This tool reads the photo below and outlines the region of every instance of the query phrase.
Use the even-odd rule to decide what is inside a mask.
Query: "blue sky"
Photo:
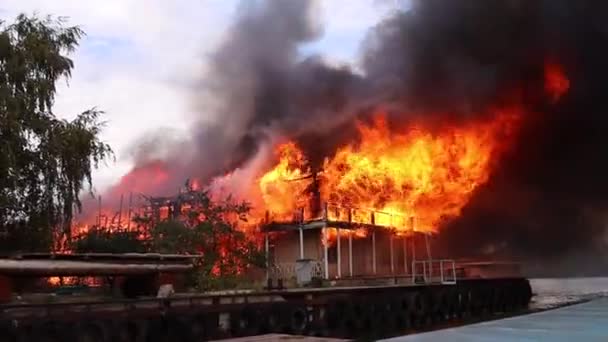
[[[116,0],[94,1],[70,0],[3,0],[0,4],[0,18],[10,22],[19,12],[68,16],[70,24],[80,25],[87,33],[78,51],[72,56],[76,66],[69,84],[62,82],[57,98],[55,111],[58,116],[69,118],[93,106],[106,111],[107,126],[102,136],[115,150],[118,160],[96,171],[94,181],[100,191],[130,169],[132,163],[130,151],[134,142],[148,132],[171,128],[172,134],[186,134],[190,122],[205,115],[192,106],[192,84],[204,78],[206,57],[220,43],[234,17],[238,0]],[[367,30],[397,6],[404,7],[405,0],[320,0],[320,10],[324,32],[320,40],[302,48],[302,52],[322,54],[328,61],[356,65],[359,45]]]

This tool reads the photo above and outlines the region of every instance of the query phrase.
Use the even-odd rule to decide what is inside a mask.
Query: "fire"
[[[136,167],[121,178],[119,183],[110,190],[119,196],[121,194],[129,191],[134,192],[147,192],[165,183],[169,178],[169,172],[164,162],[158,161],[152,161],[145,165]]]
[[[305,169],[306,160],[301,150],[292,141],[278,146],[276,152],[279,158],[279,161],[275,168],[261,177],[259,181],[259,185],[266,208],[277,214],[290,215],[298,208],[305,205],[307,199],[297,194],[303,194],[307,186],[306,182],[302,182],[303,178],[307,176],[310,171]]]
[[[347,208],[350,222],[371,223],[392,228],[402,232],[411,230],[435,232],[444,220],[457,216],[477,188],[488,180],[493,164],[504,145],[504,139],[510,136],[519,115],[519,110],[514,108],[497,112],[494,119],[486,122],[477,122],[462,126],[446,125],[435,132],[422,125],[412,125],[406,131],[395,133],[390,130],[382,114],[376,115],[373,125],[359,124],[359,141],[342,147],[331,158],[326,158],[319,176],[321,200],[330,204],[327,215],[331,219],[344,220],[343,208]],[[261,177],[259,183],[267,208],[281,217],[287,217],[309,199],[305,191],[311,182],[305,176],[309,174],[303,154],[293,142],[279,146],[279,161],[276,167]]]
[[[368,235],[368,231],[362,228],[358,228],[356,229],[341,229],[340,232],[340,237],[343,238],[348,238],[349,235],[351,235],[355,238],[366,238]],[[331,228],[327,229],[327,239],[332,243],[337,240],[338,232],[338,230],[334,228]]]
[[[487,181],[496,152],[499,148],[498,133],[510,124],[511,117],[500,118],[495,121],[471,125],[467,127],[449,127],[437,135],[415,126],[400,135],[391,133],[385,121],[380,115],[373,126],[360,126],[361,142],[343,147],[332,159],[325,160],[322,192],[327,201],[348,207],[365,208],[391,214],[395,217],[408,218],[415,218],[415,228],[420,231],[434,231],[444,219],[457,216],[462,208],[466,204],[476,188]],[[376,215],[376,224],[388,226],[393,226],[390,215]],[[409,228],[405,222],[400,222],[401,229]]]
[[[544,72],[545,80],[545,89],[546,93],[550,96],[553,102],[555,102],[561,98],[570,88],[570,82],[565,73],[561,65],[550,61],[545,64],[545,68]]]

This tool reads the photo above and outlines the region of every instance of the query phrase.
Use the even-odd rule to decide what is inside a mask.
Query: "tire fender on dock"
[[[78,324],[76,328],[76,337],[75,341],[101,342],[111,341],[110,331],[111,323],[102,321],[94,321],[92,322],[86,322]]]
[[[305,332],[308,326],[308,313],[305,307],[296,306],[286,310],[287,315],[285,316],[287,321],[285,323],[288,332],[292,334],[301,334]]]
[[[430,297],[428,293],[422,291],[418,292],[412,292],[408,294],[413,321],[412,322],[415,327],[425,326],[431,323],[432,319],[432,313],[429,306],[429,301]]]
[[[261,328],[262,331],[268,333],[277,333],[281,331],[281,324],[282,314],[285,310],[285,308],[278,304],[274,304],[270,306],[261,310],[261,315],[262,319]]]
[[[437,317],[440,322],[447,319],[449,315],[449,306],[448,291],[444,289],[439,289],[433,292],[433,299],[432,301],[433,305],[432,314]]]
[[[188,322],[190,337],[193,341],[204,341],[207,337],[207,316],[203,314],[196,314],[189,317]]]
[[[411,328],[412,315],[413,315],[411,307],[410,297],[407,295],[400,295],[396,301],[391,302],[391,309],[395,328],[402,330]]]
[[[114,320],[110,326],[112,328],[111,335],[111,341],[124,342],[139,341],[141,336],[145,336],[147,327],[147,322],[144,320]]]
[[[19,336],[17,332],[15,330],[11,322],[3,322],[1,323],[0,324],[0,342],[9,342],[26,341],[26,340],[23,336]]]
[[[473,300],[472,296],[473,294],[470,288],[466,287],[458,288],[457,316],[460,318],[466,318],[470,316],[472,307],[472,300]]]
[[[230,317],[230,328],[232,336],[244,336],[255,335],[261,328],[261,319],[259,311],[253,306],[247,305],[240,310],[231,312]]]
[[[56,342],[73,341],[73,334],[72,327],[65,324],[61,322],[55,321],[47,321],[40,324],[36,324],[32,326],[31,334],[28,337],[27,341],[46,342]]]

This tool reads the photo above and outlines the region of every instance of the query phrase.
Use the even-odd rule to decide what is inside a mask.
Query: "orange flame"
[[[444,220],[458,216],[461,210],[471,197],[475,189],[488,180],[493,164],[502,148],[504,139],[510,136],[519,115],[519,108],[499,111],[493,121],[476,123],[459,127],[446,125],[435,134],[422,125],[412,126],[406,131],[401,133],[391,132],[382,114],[378,114],[373,126],[359,125],[360,141],[340,148],[334,156],[325,160],[320,177],[321,199],[336,208],[349,208],[349,221],[391,227],[401,233],[410,230],[435,232]],[[261,177],[259,184],[267,208],[279,217],[286,218],[309,199],[304,191],[311,181],[303,176],[309,174],[302,152],[291,142],[278,147],[279,162],[276,167]],[[328,218],[344,220],[340,209],[329,209]],[[366,236],[360,232],[354,236]],[[330,237],[336,233],[329,230]]]
[[[277,214],[281,214],[285,216],[292,215],[296,209],[306,204],[306,198],[301,196],[308,184],[302,181],[309,171],[303,169],[306,162],[305,158],[301,150],[292,142],[288,142],[277,147],[276,151],[279,161],[275,168],[261,177],[259,181],[259,185],[266,208]]]
[[[341,229],[340,232],[340,237],[343,238],[347,238],[351,235],[355,238],[366,238],[368,235],[368,231],[362,228],[359,228],[355,229]],[[338,230],[334,228],[330,228],[326,231],[328,242],[332,243],[337,240],[338,232]]]

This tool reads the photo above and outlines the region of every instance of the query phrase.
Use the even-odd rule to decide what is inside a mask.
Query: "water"
[[[533,293],[535,294],[530,305],[531,310],[537,310],[548,309],[559,306],[604,296],[608,296],[608,277],[597,277],[595,278],[542,278],[530,279]]]

